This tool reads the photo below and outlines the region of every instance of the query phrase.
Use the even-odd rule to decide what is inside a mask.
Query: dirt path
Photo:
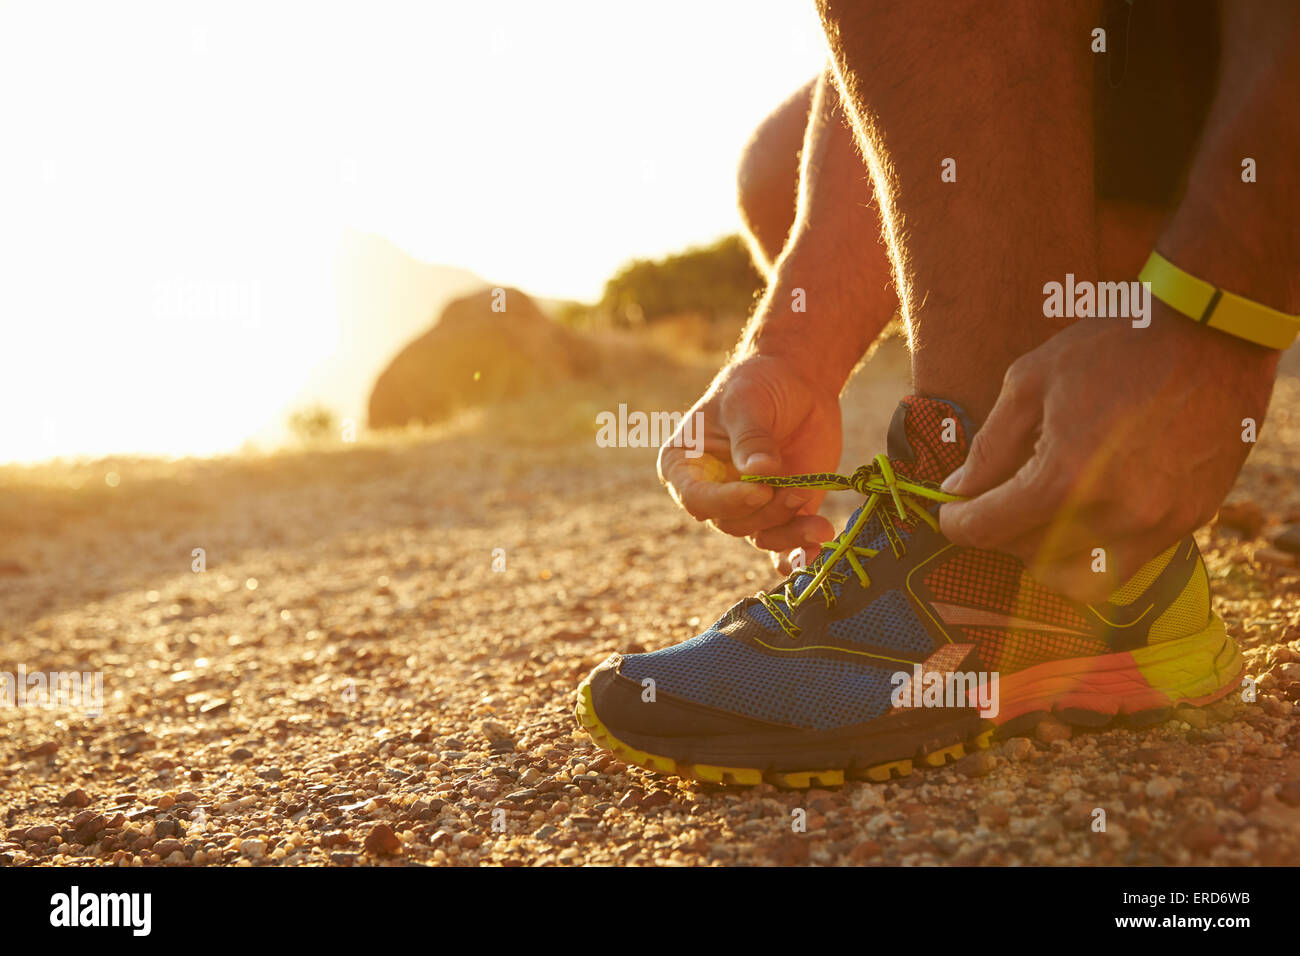
[[[103,716],[34,707],[0,710],[0,865],[636,863],[1292,863],[1300,849],[1300,725],[1294,712],[1300,665],[1300,581],[1297,572],[1251,561],[1261,541],[1223,527],[1201,532],[1222,613],[1248,649],[1252,674],[1269,673],[1256,704],[1233,700],[1138,733],[1124,728],[1075,736],[1054,724],[953,765],[883,785],[853,784],[834,791],[727,790],[655,777],[600,755],[574,727],[572,689],[610,651],[661,647],[693,635],[741,595],[775,583],[764,559],[745,546],[709,532],[672,507],[653,478],[653,451],[600,449],[564,429],[522,428],[509,441],[464,434],[203,462],[108,462],[0,472],[0,670],[103,672]],[[1253,502],[1268,519],[1300,519],[1297,483],[1300,413],[1300,381],[1287,377],[1279,387],[1273,420],[1233,500]],[[878,448],[901,380],[881,375],[854,385],[847,460]],[[792,833],[793,810],[807,810],[807,833]],[[1092,831],[1096,808],[1106,810],[1107,833]],[[193,549],[204,548],[205,572],[193,572]]]

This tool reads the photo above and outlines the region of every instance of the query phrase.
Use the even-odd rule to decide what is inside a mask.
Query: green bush
[[[570,326],[612,325],[627,326],[674,314],[700,313],[712,318],[748,315],[764,282],[754,267],[747,247],[739,235],[730,235],[706,247],[697,247],[657,260],[635,260],[621,268],[606,284],[602,298],[594,308],[566,302],[559,310],[558,320]]]

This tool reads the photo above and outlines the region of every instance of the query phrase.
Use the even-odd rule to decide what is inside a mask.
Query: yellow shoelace
[[[840,561],[846,561],[864,589],[871,583],[860,559],[875,557],[881,551],[853,544],[873,515],[877,517],[896,557],[901,558],[907,551],[895,519],[907,522],[913,516],[937,531],[940,525],[923,501],[950,502],[965,500],[960,496],[944,492],[935,484],[896,474],[886,454],[877,454],[872,464],[860,467],[850,476],[828,473],[782,477],[746,475],[741,480],[777,487],[795,487],[830,490],[854,490],[868,498],[855,519],[834,541],[824,543],[819,557],[808,567],[794,570],[781,590],[758,595],[758,599],[788,635],[799,638],[800,629],[791,619],[788,612],[799,606],[815,591],[822,595],[828,608],[834,608],[836,599],[831,585],[847,581],[847,574],[835,568]],[[806,574],[813,579],[801,593],[796,594],[792,587]],[[887,501],[893,505],[893,512],[881,504]]]

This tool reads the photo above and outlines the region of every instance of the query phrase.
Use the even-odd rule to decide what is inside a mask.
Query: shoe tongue
[[[888,454],[893,462],[901,465],[912,476],[927,481],[940,483],[965,460],[969,446],[969,436],[974,433],[968,418],[963,410],[954,403],[943,400],[908,395],[902,399],[894,414],[888,434]]]

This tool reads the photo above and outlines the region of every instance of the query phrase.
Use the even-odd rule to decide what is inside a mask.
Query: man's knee
[[[800,155],[817,81],[813,80],[787,100],[759,125],[743,150],[738,170],[738,198],[742,217],[756,254],[764,258],[759,264],[764,270],[778,258],[795,219],[800,169]]]

